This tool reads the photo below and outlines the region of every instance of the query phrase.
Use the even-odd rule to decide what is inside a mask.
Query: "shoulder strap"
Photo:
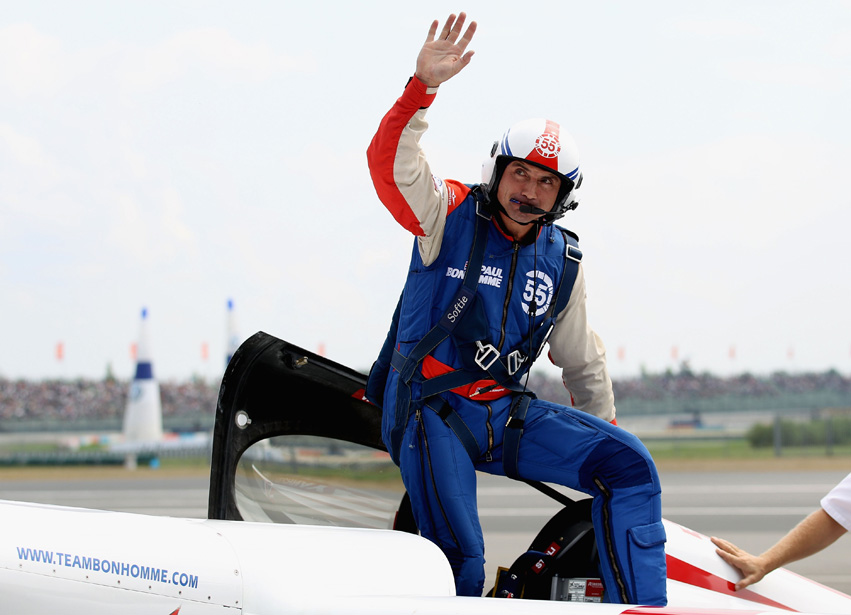
[[[502,356],[490,345],[491,352],[486,361],[479,364],[483,372],[476,373],[465,370],[457,370],[427,380],[422,383],[424,398],[476,381],[486,375],[497,384],[482,391],[482,393],[498,386],[519,392],[527,390],[520,383],[520,379],[531,366],[530,359],[517,350]],[[566,307],[572,293],[582,255],[576,236],[564,229],[556,227],[563,235],[565,244],[563,272],[546,317],[542,325],[521,343],[521,347],[536,349],[535,359],[540,355],[552,331],[556,318]],[[394,357],[394,367],[401,363],[401,355]]]
[[[535,359],[540,355],[553,329],[555,322],[559,315],[566,307],[572,294],[573,289],[582,257],[582,253],[578,246],[578,240],[575,234],[560,227],[556,227],[563,235],[565,242],[564,263],[562,276],[548,311],[546,321],[532,334],[531,339],[527,338],[523,343],[524,346],[537,349]],[[510,356],[499,359],[511,374],[517,372],[517,378],[531,367],[531,362],[526,364],[526,368],[520,371],[512,370],[510,365],[504,363]]]
[[[403,432],[411,411],[411,382],[417,372],[417,367],[441,342],[450,336],[465,310],[473,305],[483,262],[487,242],[490,218],[480,207],[480,191],[474,191],[476,202],[476,222],[474,238],[462,285],[439,321],[414,347],[405,358],[396,349],[395,331],[393,331],[390,352],[390,365],[399,372],[393,420],[388,448],[393,460],[398,464],[399,452]],[[386,381],[387,373],[382,378]]]
[[[399,369],[402,380],[409,383],[420,362],[451,334],[456,325],[460,321],[465,310],[473,304],[481,272],[487,242],[490,217],[479,213],[477,201],[477,220],[473,243],[462,285],[457,292],[446,311],[436,325],[418,342],[405,359],[404,365]]]
[[[551,306],[553,318],[557,318],[567,305],[570,298],[575,281],[578,274],[578,269],[583,255],[578,244],[578,238],[573,233],[559,227],[555,227],[561,231],[565,241],[565,252],[564,257],[565,261],[563,274],[555,300]]]

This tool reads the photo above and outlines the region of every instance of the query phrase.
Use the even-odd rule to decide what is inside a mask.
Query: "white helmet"
[[[555,174],[561,179],[559,192],[553,209],[541,218],[542,223],[550,223],[561,217],[568,211],[576,208],[578,202],[575,197],[575,191],[580,185],[582,180],[578,150],[572,137],[555,122],[545,119],[538,118],[521,121],[507,130],[500,141],[494,142],[490,155],[484,162],[482,168],[482,180],[491,196],[493,202],[496,198],[496,188],[507,164],[513,160],[523,160]]]

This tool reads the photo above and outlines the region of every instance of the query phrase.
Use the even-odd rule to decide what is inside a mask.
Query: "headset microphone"
[[[520,204],[518,209],[522,213],[528,214],[543,215],[550,212],[544,210],[537,207],[526,204]]]
[[[518,204],[518,209],[521,213],[528,214],[539,216],[550,213],[537,207],[524,203],[512,198],[509,200],[513,203]],[[500,203],[500,211],[513,221],[518,224],[525,226],[541,223],[541,218],[525,222],[520,221],[513,218],[504,207]]]

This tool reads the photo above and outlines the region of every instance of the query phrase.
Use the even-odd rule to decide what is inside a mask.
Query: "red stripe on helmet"
[[[529,161],[544,167],[548,168],[557,173],[559,172],[559,157],[561,146],[559,139],[560,128],[559,124],[547,119],[543,133],[537,137],[536,142],[532,150],[525,158]]]
[[[560,131],[560,126],[558,123],[551,120],[546,120],[546,124],[545,131],[553,134],[558,138]]]

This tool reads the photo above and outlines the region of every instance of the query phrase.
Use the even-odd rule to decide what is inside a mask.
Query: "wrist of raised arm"
[[[410,96],[417,99],[419,108],[428,108],[432,103],[438,90],[438,86],[429,86],[414,74],[409,80],[405,90],[405,96]]]

